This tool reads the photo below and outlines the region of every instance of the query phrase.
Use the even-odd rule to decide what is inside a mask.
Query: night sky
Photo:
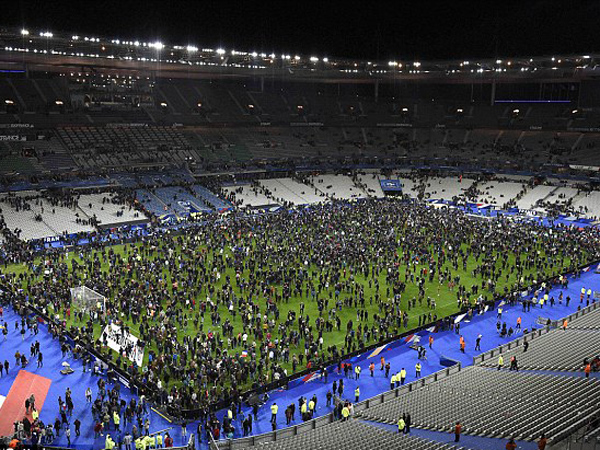
[[[34,31],[44,29],[125,39],[160,40],[165,43],[253,51],[370,59],[437,59],[530,56],[592,52],[600,49],[600,1],[481,0],[477,1],[384,0],[376,1],[288,1],[219,0],[110,1],[93,0],[53,1],[22,0],[7,1],[0,16],[0,25],[14,27],[26,26]]]

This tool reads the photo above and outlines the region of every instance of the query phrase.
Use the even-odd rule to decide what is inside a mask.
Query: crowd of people
[[[135,381],[155,388],[160,403],[179,409],[200,409],[203,417],[209,417],[209,405],[218,402],[241,404],[243,391],[277,381],[298,370],[313,368],[420,325],[438,322],[451,311],[463,308],[472,313],[498,295],[507,295],[551,276],[558,276],[600,256],[597,230],[548,229],[532,224],[516,224],[507,219],[482,220],[454,211],[439,211],[390,199],[349,204],[335,202],[306,210],[251,217],[235,215],[225,220],[216,217],[188,227],[181,233],[156,233],[119,249],[100,243],[74,252],[48,251],[41,261],[29,261],[27,272],[7,273],[2,281],[5,300],[23,308],[27,303],[40,308],[62,324],[54,333],[69,329],[80,345],[103,345],[95,341],[105,325],[112,322],[137,336],[148,357],[144,368],[103,346],[100,350]],[[104,311],[92,313],[72,308],[69,289],[83,284],[107,297]],[[447,297],[453,297],[457,305],[448,304]]]

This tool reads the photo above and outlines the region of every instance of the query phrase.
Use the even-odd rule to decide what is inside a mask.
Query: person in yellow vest
[[[312,419],[313,413],[314,415],[315,404],[314,400],[311,399],[308,403],[308,410],[310,414],[310,415]]]
[[[359,380],[360,376],[361,370],[360,366],[356,365],[355,370],[355,379],[358,380]]]
[[[400,372],[400,382],[402,386],[404,384],[407,373],[405,369],[403,367]]]
[[[540,309],[544,309],[543,308],[546,298],[545,298],[547,295],[543,297],[539,300]]]
[[[504,361],[503,357],[501,354],[498,359],[498,370],[499,370],[503,367]]]
[[[115,443],[109,434],[108,433],[105,439],[105,449],[107,450],[111,450],[115,447]]]
[[[421,369],[422,367],[420,362],[417,362],[415,366],[415,377],[417,378],[421,376]]]
[[[357,403],[359,402],[360,392],[360,388],[357,386],[355,390],[355,403]]]
[[[401,433],[403,432],[406,426],[405,420],[401,417],[398,421],[397,423],[398,427],[398,432]]]
[[[397,375],[393,374],[390,381],[390,388],[392,391],[395,387],[396,381],[396,376]]]
[[[113,414],[113,419],[116,431],[120,431],[120,417],[117,411],[114,411]]]
[[[32,417],[33,421],[37,420],[39,417],[39,415],[38,411],[34,408],[32,411]]]
[[[156,436],[157,448],[162,448],[163,446],[163,438],[161,434],[160,433]]]
[[[587,305],[589,305],[589,301],[591,297],[592,293],[592,291],[589,287],[587,290]]]
[[[581,290],[580,299],[580,303],[583,303],[583,301],[586,291],[585,287],[582,287]]]
[[[227,416],[229,420],[232,420],[233,418],[233,413],[231,409],[228,409],[227,412]]]
[[[301,406],[300,410],[302,418],[305,419],[306,415],[308,411],[308,405],[306,401],[304,401]]]
[[[350,411],[347,405],[345,405],[342,410],[342,420],[344,421],[348,420],[349,414],[350,416]]]
[[[148,449],[155,448],[156,442],[155,438],[152,436],[147,436],[144,438],[145,444],[145,448]]]
[[[271,406],[271,414],[272,412],[271,419],[271,423],[276,423],[276,418],[278,410],[278,405],[275,403],[274,402]]]
[[[136,440],[135,438],[134,445],[136,450],[142,450],[142,447],[141,438],[137,438]]]

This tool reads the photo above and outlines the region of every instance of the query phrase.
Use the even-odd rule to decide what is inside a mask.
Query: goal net
[[[102,312],[105,308],[105,297],[93,290],[85,286],[70,288],[71,296],[71,304],[74,309],[83,311],[91,314],[93,312]]]

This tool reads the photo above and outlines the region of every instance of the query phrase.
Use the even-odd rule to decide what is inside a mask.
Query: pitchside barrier
[[[232,450],[241,449],[270,442],[274,442],[301,434],[330,424],[339,419],[335,419],[333,413],[332,413],[312,419],[301,424],[292,426],[258,435],[234,439],[215,441],[211,433],[210,450]],[[360,417],[360,412],[377,405],[398,397],[405,393],[414,391],[442,379],[461,371],[461,364],[459,363],[451,367],[439,371],[392,390],[388,391],[366,400],[353,404],[353,417]]]
[[[595,310],[600,307],[600,303],[594,303],[562,319],[553,322],[549,325],[545,326],[541,329],[537,329],[517,339],[490,350],[473,358],[473,363],[474,365],[498,356],[510,350],[520,346],[525,342],[530,342],[538,337],[546,334],[562,324],[565,319],[570,323],[571,321],[583,316],[590,312]]]

